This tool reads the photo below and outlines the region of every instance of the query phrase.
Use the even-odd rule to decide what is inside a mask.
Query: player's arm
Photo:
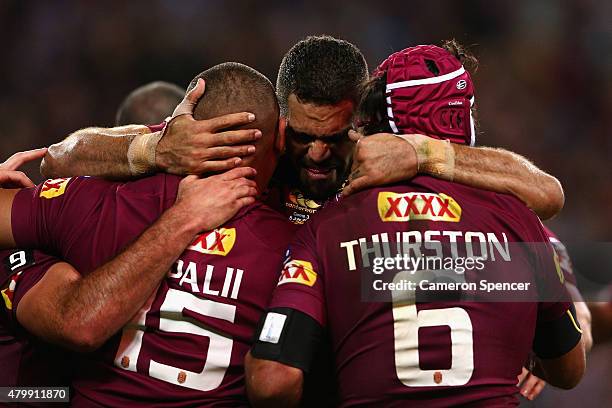
[[[40,170],[42,175],[46,178],[70,177],[80,175],[102,176],[112,179],[128,179],[131,175],[127,155],[129,147],[136,136],[152,139],[159,136],[159,132],[151,132],[148,127],[141,125],[129,125],[112,128],[87,128],[79,130],[71,134],[62,141],[50,146],[41,164]]]
[[[582,296],[577,286],[577,281],[570,255],[567,248],[549,228],[544,227],[544,230],[557,255],[560,267],[564,277],[564,285],[566,290],[569,294],[576,310],[577,319],[582,331],[582,336],[587,354],[591,349],[593,344],[592,328],[591,319],[592,321],[591,313]]]
[[[512,194],[523,201],[530,208],[543,220],[551,218],[562,210],[565,198],[561,184],[556,178],[541,170],[523,156],[500,148],[480,147],[471,147],[453,144],[451,146],[455,153],[455,167],[451,179],[457,182],[502,193]],[[424,169],[430,174],[434,175],[438,172],[435,158],[431,158],[424,163]]]
[[[431,175],[438,178],[454,181],[471,186],[501,193],[513,194],[538,214],[541,219],[549,219],[560,211],[564,204],[564,194],[561,185],[557,179],[541,170],[524,157],[506,150],[486,147],[469,147],[431,138],[421,135],[409,135],[404,139],[391,134],[379,134],[363,137],[355,132],[350,132],[351,139],[360,140],[356,147],[353,160],[353,168],[349,184],[342,193],[350,194],[368,187],[396,182],[411,178],[418,173]]]
[[[572,305],[559,318],[544,322],[539,322],[536,331],[533,349],[538,358],[538,362],[533,372],[537,377],[541,378],[551,385],[565,389],[570,389],[576,386],[582,378],[585,368],[585,347],[582,338],[582,331],[577,320],[574,306]]]
[[[240,208],[253,202],[257,192],[254,181],[246,180],[243,176],[252,176],[253,170],[248,168],[239,168],[224,174],[203,179],[191,175],[181,181],[176,203],[171,207],[135,241],[113,259],[84,277],[68,264],[60,263],[51,267],[45,275],[22,299],[17,310],[18,321],[31,332],[47,341],[59,344],[80,351],[94,350],[128,322],[155,290],[172,265],[199,232],[212,229],[231,218]]]
[[[300,369],[274,361],[255,358],[250,352],[246,354],[245,363],[245,372],[247,388],[247,393],[252,406],[257,408],[264,407],[293,407],[298,406],[302,396],[303,384],[303,373]]]
[[[245,361],[247,392],[251,402],[255,407],[294,406],[298,404],[302,396],[304,374],[310,371],[317,350],[322,340],[325,321],[325,306],[323,284],[323,271],[319,268],[313,222],[299,229],[293,240],[267,312],[262,318],[255,334],[254,344]]]
[[[565,284],[572,298],[576,314],[576,318],[582,333],[582,340],[585,349],[585,353],[589,352],[593,344],[593,337],[591,333],[591,313],[580,293],[575,285],[566,281]],[[534,400],[541,392],[545,388],[546,382],[529,370],[523,367],[523,371],[519,378],[519,385],[521,394],[530,400]],[[533,371],[537,371],[537,362],[535,368]]]
[[[593,345],[592,326],[592,316],[590,311],[577,287],[573,283],[566,282],[566,286],[572,298],[575,310],[576,310],[576,317],[582,332],[582,338],[586,354],[590,351]]]
[[[252,123],[255,116],[247,112],[226,115],[206,120],[196,121],[192,115],[193,108],[204,92],[204,81],[200,80],[195,88],[189,92],[177,107],[172,119],[164,129],[152,132],[148,126],[132,125],[113,128],[86,128],[71,134],[65,140],[50,146],[41,166],[41,173],[48,178],[69,177],[81,175],[97,176],[114,179],[128,179],[159,171],[182,175],[224,171],[236,167],[244,156],[254,153],[256,147],[248,144],[261,137],[261,132],[256,129],[224,130]]]
[[[251,404],[255,407],[297,406],[301,400],[303,388],[304,374],[310,370],[314,355],[321,341],[323,328],[317,321],[302,311],[286,307],[274,307],[269,309],[256,333],[255,343],[245,359],[245,370],[247,382],[247,392]]]
[[[0,189],[0,248],[6,249],[7,248],[15,248],[16,244],[13,235],[11,224],[11,214],[13,201],[15,196],[20,190],[18,189]]]

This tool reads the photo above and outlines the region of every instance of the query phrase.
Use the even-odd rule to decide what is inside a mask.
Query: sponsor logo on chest
[[[195,241],[186,249],[206,254],[226,256],[232,249],[236,241],[236,228],[220,228],[207,232],[196,237]]]
[[[451,197],[442,193],[407,193],[379,192],[377,201],[378,213],[383,222],[405,222],[415,220],[443,221],[452,222],[460,222],[462,210],[458,203]]]

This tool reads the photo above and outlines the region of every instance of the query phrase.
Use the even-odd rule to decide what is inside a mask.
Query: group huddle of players
[[[83,128],[48,149],[17,154],[0,166],[0,245],[2,249],[0,335],[0,386],[71,386],[71,405],[81,407],[164,406],[168,407],[311,406],[510,406],[518,404],[518,393],[533,399],[545,382],[561,388],[573,388],[584,374],[586,349],[590,348],[590,315],[575,288],[568,262],[560,261],[540,220],[552,217],[563,207],[563,192],[558,181],[513,152],[474,146],[476,134],[474,86],[468,70],[474,59],[455,42],[409,48],[390,55],[370,76],[363,54],[351,43],[328,36],[311,36],[291,47],[280,65],[276,87],[260,72],[239,63],[222,63],[197,75],[186,90],[158,83],[135,92],[122,104],[116,128]],[[386,302],[369,301],[362,296],[362,275],[352,263],[365,267],[378,242],[364,243],[360,237],[399,236],[408,249],[417,231],[425,246],[478,234],[502,236],[510,243],[535,243],[528,256],[512,258],[511,268],[491,262],[488,273],[504,281],[508,272],[538,282],[554,293],[554,300],[524,302],[421,298],[418,292],[402,293]],[[23,162],[43,157],[41,170],[48,180],[36,187],[15,169]]]

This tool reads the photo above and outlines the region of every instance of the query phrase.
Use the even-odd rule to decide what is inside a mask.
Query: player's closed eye
[[[296,143],[303,144],[308,144],[312,142],[317,139],[321,140],[328,144],[335,144],[343,142],[348,138],[348,130],[332,135],[320,137],[316,137],[308,134],[296,131],[289,127],[287,129],[288,136]]]
[[[287,136],[293,143],[304,145],[307,145],[313,142],[316,138],[316,137],[303,132],[299,132],[288,126],[286,130]]]
[[[287,132],[289,133],[289,135],[295,143],[304,144],[308,144],[314,141],[315,137],[312,136],[307,134],[291,130]]]
[[[347,130],[340,133],[333,135],[327,136],[323,139],[326,143],[331,144],[336,144],[341,143],[347,140],[348,138],[348,130]]]

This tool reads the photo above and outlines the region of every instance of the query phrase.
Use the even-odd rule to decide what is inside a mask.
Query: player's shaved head
[[[156,81],[137,88],[126,97],[121,104],[116,114],[115,125],[119,126],[131,124],[156,124],[160,123],[167,117],[171,115],[174,109],[183,98],[185,94],[185,90],[174,84],[161,81]]]
[[[230,62],[217,65],[197,75],[191,82],[188,88],[190,91],[196,84],[198,79],[202,78],[205,82],[205,92],[198,102],[194,110],[194,119],[199,120],[205,120],[232,113],[249,112],[255,115],[255,121],[238,129],[259,129],[262,133],[262,138],[253,143],[256,147],[255,154],[244,159],[242,164],[254,167],[258,172],[258,177],[261,176],[262,185],[267,183],[267,179],[273,172],[277,159],[284,144],[284,134],[279,136],[279,108],[274,88],[269,79],[255,69],[240,63]]]
[[[257,119],[246,128],[256,128],[261,130],[265,138],[276,133],[279,110],[274,88],[269,79],[256,70],[246,65],[234,62],[227,62],[215,66],[201,73],[193,79],[188,88],[189,90],[193,88],[200,77],[206,81],[206,88],[204,96],[200,99],[194,110],[194,119],[199,120],[208,119],[226,114],[244,111],[254,113]]]

